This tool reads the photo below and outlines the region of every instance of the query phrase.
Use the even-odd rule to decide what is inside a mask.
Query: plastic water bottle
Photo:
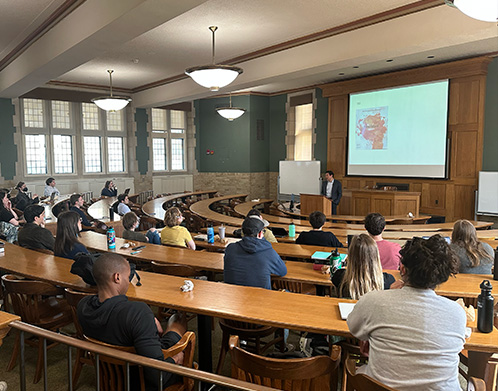
[[[292,222],[289,226],[289,237],[294,238],[295,236],[295,224]]]
[[[214,243],[214,230],[212,226],[209,226],[207,229],[207,242],[210,243]]]
[[[480,285],[481,293],[478,297],[477,304],[477,327],[480,332],[484,333],[488,333],[492,332],[493,328],[494,312],[493,313],[494,303],[494,299],[491,294],[492,286],[489,280],[484,280]]]
[[[114,249],[116,248],[115,239],[115,231],[113,227],[110,227],[107,231],[107,245],[108,249]]]

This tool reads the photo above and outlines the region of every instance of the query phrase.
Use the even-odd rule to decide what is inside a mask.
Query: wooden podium
[[[330,216],[332,213],[332,204],[331,200],[322,195],[306,194],[300,194],[301,214],[308,215],[314,211],[320,211],[326,215],[326,216]]]

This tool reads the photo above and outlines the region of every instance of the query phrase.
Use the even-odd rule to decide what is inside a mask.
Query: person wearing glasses
[[[56,256],[58,256],[70,259],[75,259],[75,256],[79,253],[90,253],[83,244],[79,242],[80,231],[82,230],[82,222],[80,216],[75,211],[67,211],[59,214],[57,222],[57,232],[54,247],[54,252]]]
[[[151,227],[146,234],[139,232],[134,231],[138,228],[140,222],[140,218],[133,212],[127,212],[123,217],[122,221],[124,229],[123,234],[123,238],[127,240],[152,243],[153,244],[161,244],[161,239],[156,229]]]

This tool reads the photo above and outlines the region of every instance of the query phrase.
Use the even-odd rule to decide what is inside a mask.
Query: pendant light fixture
[[[123,96],[119,96],[113,95],[112,86],[112,76],[113,70],[106,70],[109,74],[110,80],[110,96],[105,96],[92,99],[92,102],[96,104],[100,108],[106,111],[118,111],[126,107],[131,100],[131,98]]]
[[[487,22],[491,22],[498,23],[498,0],[445,0],[446,4],[453,6],[457,8],[462,12],[468,16],[475,19]]]
[[[246,110],[241,108],[235,107],[232,106],[232,96],[230,92],[230,106],[228,107],[221,107],[216,109],[219,115],[231,121],[238,118],[244,114]]]
[[[242,68],[229,65],[217,65],[215,62],[215,31],[219,28],[216,26],[210,26],[209,28],[212,33],[212,65],[197,66],[186,69],[185,73],[193,79],[197,83],[204,87],[208,88],[212,91],[217,91],[221,88],[233,82],[237,77],[237,76],[243,72]]]

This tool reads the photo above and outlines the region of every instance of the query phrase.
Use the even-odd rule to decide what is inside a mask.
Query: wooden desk
[[[117,197],[106,197],[101,199],[90,205],[87,211],[88,215],[95,219],[102,221],[106,223],[110,222],[110,215],[109,211],[113,204],[117,201]],[[119,221],[121,220],[120,216],[116,213],[114,213],[114,217],[112,221]]]
[[[234,194],[220,197],[216,197],[205,200],[199,201],[190,206],[190,211],[205,219],[224,224],[229,225],[240,227],[242,225],[243,219],[225,215],[213,211],[210,207],[213,203],[227,201],[238,198],[241,199],[245,199],[247,196],[247,194]]]
[[[199,314],[280,327],[326,334],[350,336],[346,321],[341,320],[338,304],[349,300],[298,294],[225,284],[208,281],[196,280],[193,292],[182,293],[179,288],[183,283],[183,278],[144,272],[140,272],[142,284],[140,287],[130,284],[127,294],[130,299]],[[78,276],[72,275],[69,271],[73,260],[57,257],[18,247],[6,242],[4,255],[0,257],[0,269],[13,273],[75,289],[92,290]],[[498,330],[494,329],[492,333],[482,334],[475,330],[465,344],[465,348],[472,351],[483,352],[487,354],[498,353]],[[201,367],[205,370],[211,363],[211,344],[210,340],[211,324],[205,317],[200,316],[201,327],[198,332]],[[473,376],[480,371],[476,370],[469,376]],[[206,358],[210,362],[205,365]]]
[[[392,216],[399,215],[406,216],[410,212],[415,216],[419,216],[420,200],[420,192],[393,191],[349,189],[343,189],[343,195],[339,206],[340,214],[346,214],[364,216],[372,212],[376,212],[386,216]]]
[[[9,324],[14,321],[22,319],[19,316],[12,314],[6,312],[0,311],[0,346],[2,346],[4,337],[7,335],[10,330],[10,328]]]
[[[183,198],[199,197],[200,196],[207,195],[211,198],[218,192],[215,190],[209,190],[207,191],[201,191],[185,193],[179,193],[166,196],[154,199],[145,203],[142,207],[143,213],[150,217],[152,217],[162,221],[164,220],[164,214],[168,204],[178,199]]]

